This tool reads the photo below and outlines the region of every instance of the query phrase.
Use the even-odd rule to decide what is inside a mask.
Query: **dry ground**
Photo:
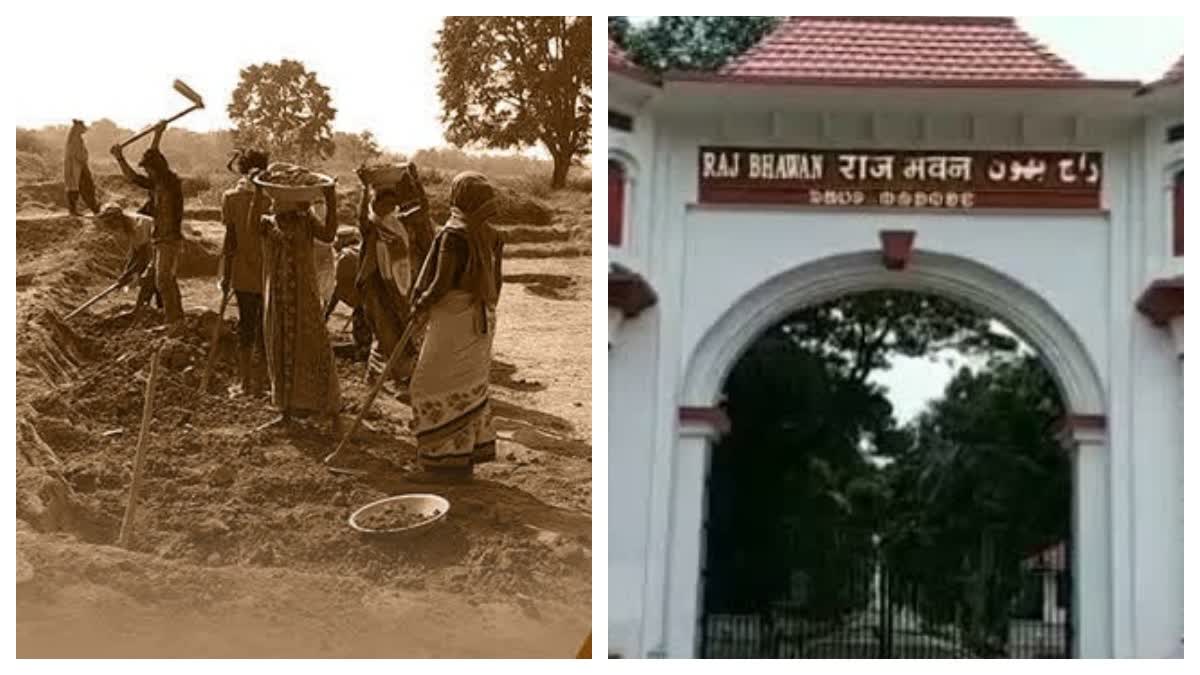
[[[497,462],[482,467],[474,484],[438,490],[453,504],[447,521],[426,536],[398,540],[363,537],[345,525],[352,509],[385,495],[427,490],[404,481],[415,458],[405,403],[388,394],[381,395],[355,445],[369,455],[373,473],[366,479],[332,475],[319,461],[336,441],[324,427],[300,425],[289,431],[253,432],[254,426],[273,417],[266,400],[233,399],[225,392],[233,377],[233,308],[228,313],[213,385],[203,394],[197,387],[218,297],[213,276],[220,229],[210,209],[192,205],[182,274],[188,331],[166,344],[134,540],[128,551],[114,546],[128,490],[150,354],[163,340],[155,311],[131,321],[132,295],[108,298],[66,324],[60,317],[117,276],[124,244],[85,218],[70,218],[53,203],[53,190],[33,185],[24,201],[18,187],[17,242],[17,653],[22,656],[570,656],[590,629],[591,526],[590,259],[582,256],[590,223],[589,195],[571,192],[551,199],[545,224],[505,223],[510,240],[493,367],[493,399],[501,438]],[[338,357],[346,419],[366,396],[362,363]],[[328,322],[336,343],[346,315],[343,308]]]

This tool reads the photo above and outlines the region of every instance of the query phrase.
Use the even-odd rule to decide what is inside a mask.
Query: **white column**
[[[699,655],[698,624],[702,607],[702,589],[700,572],[704,563],[703,525],[706,509],[706,473],[708,469],[710,448],[715,435],[713,430],[683,428],[677,442],[674,463],[665,617],[666,621],[666,656],[670,658],[694,658]]]
[[[1047,571],[1042,571],[1042,593],[1043,597],[1042,616],[1042,621],[1046,623],[1053,623],[1058,621],[1057,590],[1057,581],[1056,576],[1053,572]]]
[[[1080,658],[1107,658],[1112,656],[1113,638],[1111,618],[1112,604],[1111,553],[1109,533],[1110,527],[1109,473],[1108,450],[1103,430],[1079,430],[1074,433],[1074,495],[1073,510],[1074,524],[1072,558],[1074,584],[1072,605],[1075,655]]]

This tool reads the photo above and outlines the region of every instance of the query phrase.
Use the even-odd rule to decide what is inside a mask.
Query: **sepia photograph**
[[[608,657],[613,658],[773,659],[1182,658],[1184,622],[1184,22],[1182,17],[897,16],[609,16],[608,21]]]
[[[155,5],[119,2],[73,7],[66,20],[52,7],[22,9],[21,26],[50,25],[68,49],[57,55],[34,29],[16,32],[16,49],[45,55],[15,69],[16,163],[15,247],[16,655],[31,658],[590,658],[592,613],[591,174],[592,22],[588,16],[388,17],[386,6],[352,2],[321,10],[217,3],[165,20]]]

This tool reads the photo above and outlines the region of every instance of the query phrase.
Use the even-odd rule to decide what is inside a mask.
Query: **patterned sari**
[[[419,458],[424,469],[464,468],[495,459],[496,436],[489,396],[489,380],[496,321],[502,244],[487,222],[496,210],[495,193],[482,175],[467,171],[454,178],[451,190],[451,217],[437,235],[414,286],[416,296],[429,299],[427,328],[410,387]],[[448,247],[461,252],[458,262],[462,269],[442,270],[442,252]],[[443,292],[436,290],[440,279],[458,280]]]
[[[486,308],[487,330],[480,331],[480,303],[467,291],[451,290],[431,308],[424,341],[412,379],[411,390],[419,458],[423,468],[465,467],[495,459],[496,437],[489,398],[489,380],[496,315],[494,306]]]
[[[283,232],[284,240],[279,242],[269,236],[263,236],[264,274],[264,335],[273,402],[282,411],[310,411],[331,415],[340,409],[340,394],[333,354],[325,325],[314,259],[314,232],[322,226],[310,210],[263,217],[273,223]]]

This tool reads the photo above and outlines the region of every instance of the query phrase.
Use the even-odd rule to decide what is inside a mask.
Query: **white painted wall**
[[[699,527],[708,439],[678,427],[677,406],[715,402],[681,400],[685,369],[703,338],[726,313],[762,284],[799,266],[831,256],[878,249],[880,229],[916,229],[916,249],[966,258],[1012,279],[1044,300],[1073,330],[1104,388],[1108,433],[1081,444],[1077,476],[1093,489],[1078,498],[1079,522],[1104,534],[1086,554],[1092,566],[1078,581],[1087,606],[1107,605],[1111,613],[1090,622],[1079,638],[1084,655],[1156,657],[1173,653],[1182,634],[1182,371],[1168,332],[1152,326],[1133,307],[1146,282],[1177,263],[1169,257],[1169,215],[1163,181],[1182,152],[1164,145],[1169,115],[1102,117],[1084,102],[1074,111],[1058,99],[1047,113],[1029,105],[1018,115],[991,104],[967,122],[971,102],[957,93],[952,112],[931,96],[904,109],[858,109],[843,100],[837,110],[822,110],[818,101],[764,94],[744,99],[712,98],[705,107],[638,100],[635,134],[611,133],[611,151],[632,158],[638,166],[629,246],[609,253],[648,277],[659,296],[656,308],[624,325],[610,358],[610,644],[622,656],[693,656],[702,538]],[[696,206],[697,147],[707,144],[807,147],[993,149],[1087,149],[1105,152],[1104,212],[900,212]]]

